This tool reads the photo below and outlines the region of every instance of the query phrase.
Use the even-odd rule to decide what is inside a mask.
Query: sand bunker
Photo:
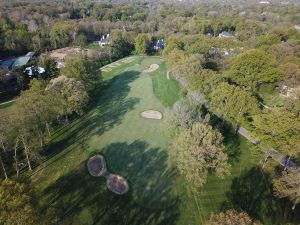
[[[106,172],[106,166],[105,161],[103,157],[104,156],[99,155],[95,155],[88,160],[87,165],[89,172],[91,175],[96,177],[103,176]]]
[[[87,163],[88,170],[91,175],[95,177],[105,176],[106,180],[106,185],[109,190],[116,194],[124,194],[128,192],[129,188],[129,186],[126,180],[126,179],[119,175],[115,174],[110,174],[107,170],[105,160],[103,156],[99,154],[90,158]]]
[[[159,67],[159,65],[157,64],[151,64],[149,68],[143,71],[144,72],[149,73],[154,71],[158,69]]]
[[[162,119],[162,113],[158,111],[150,110],[148,110],[143,112],[142,111],[141,116],[144,118],[150,119],[154,119],[158,120]]]
[[[126,194],[124,193],[128,192],[129,188],[127,181],[122,177],[118,175],[112,174],[111,174],[107,177],[107,180],[106,184],[109,190],[116,194]]]

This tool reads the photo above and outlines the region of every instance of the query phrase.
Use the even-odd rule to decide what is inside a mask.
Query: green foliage
[[[295,88],[299,86],[300,84],[300,66],[294,63],[290,63],[288,62],[286,63],[279,66],[281,67],[279,67],[282,71],[284,75],[284,78],[283,83],[289,87],[295,87]]]
[[[204,69],[197,73],[198,74],[193,74],[189,79],[190,86],[190,90],[193,91],[197,90],[204,94],[204,95],[209,96],[210,93],[214,90],[215,90],[219,83],[223,81],[223,78],[217,72],[210,70]]]
[[[235,57],[230,68],[228,75],[230,78],[240,85],[248,88],[253,91],[256,91],[259,86],[264,83],[275,82],[279,80],[282,76],[281,71],[276,68],[276,63],[275,58],[271,55],[261,50],[257,49],[253,49],[245,52]]]
[[[212,92],[210,96],[211,102],[210,106],[213,112],[227,120],[228,120],[236,124],[240,124],[244,120],[245,116],[254,115],[259,112],[259,104],[256,98],[250,92],[239,87],[234,86],[227,83],[220,83]]]
[[[250,225],[260,225],[261,223],[253,221],[246,212],[238,212],[234,210],[227,210],[226,212],[222,212],[218,214],[212,215],[210,219],[206,224],[207,225]]]
[[[209,171],[214,171],[217,177],[224,178],[224,176],[229,174],[230,166],[227,162],[227,156],[224,152],[224,147],[222,143],[223,137],[218,131],[213,129],[210,125],[203,123],[194,123],[190,129],[185,130],[181,131],[179,135],[173,141],[171,148],[171,157],[175,162],[178,169],[181,174],[185,176],[188,181],[199,187],[203,186],[206,182]]]
[[[131,41],[131,40],[125,38],[120,36],[118,36],[112,40],[111,46],[112,50],[112,57],[115,59],[117,59],[125,57],[131,54],[131,53],[134,49],[134,45]]]
[[[202,120],[202,116],[200,110],[201,105],[197,105],[187,99],[183,99],[181,100],[176,102],[172,108],[173,109],[169,110],[169,114],[167,117],[167,130],[169,134],[172,138],[176,137],[182,129],[187,129],[191,128],[194,123],[203,121]]]
[[[47,224],[47,219],[45,218],[42,219],[39,215],[39,211],[37,207],[33,203],[34,200],[30,189],[26,185],[26,184],[7,179],[7,180],[1,182],[0,189],[0,220],[2,224],[29,225],[43,224]]]
[[[75,58],[70,58],[66,61],[64,66],[61,70],[61,75],[65,76],[69,78],[75,78],[80,81],[85,85],[87,91],[90,92],[96,89],[97,87],[101,82],[102,81],[101,70],[99,70],[100,66],[97,60],[95,59],[90,59],[83,57],[73,57]]]
[[[163,53],[164,57],[167,57],[174,49],[181,50],[183,49],[183,43],[179,41],[178,40],[178,39],[170,37],[170,38],[167,39],[165,48],[164,49]]]
[[[172,74],[175,78],[175,79],[179,81],[183,87],[187,88],[189,85],[188,86],[188,81],[189,77],[200,72],[202,69],[202,65],[204,61],[203,57],[202,56],[198,54],[190,55],[186,54],[184,51],[176,49],[175,49],[169,53],[167,60],[167,65]]]
[[[259,40],[257,42],[257,47],[261,47],[265,45],[270,45],[277,44],[281,42],[281,40],[279,36],[275,34],[270,34],[268,35],[260,36]]]
[[[50,32],[50,40],[52,48],[56,49],[57,48],[61,48],[65,47],[69,45],[71,41],[71,38],[69,37],[69,33],[71,29],[71,26],[68,24],[59,23],[52,27],[51,31]]]
[[[276,149],[288,155],[298,157],[300,156],[299,142],[300,138],[300,118],[293,113],[288,111],[283,108],[273,108],[270,110],[265,110],[260,114],[253,116],[253,124],[256,133],[265,145],[274,147]]]
[[[279,197],[280,198],[289,198],[293,203],[294,205],[293,208],[294,211],[296,204],[300,203],[300,173],[287,173],[285,172],[281,177],[274,179],[273,183],[274,185],[273,190],[274,188],[275,195]]]
[[[45,57],[40,57],[40,66],[44,68],[45,70],[45,76],[47,79],[51,79],[57,77],[59,73],[59,71],[57,67],[56,61],[53,59],[47,56]]]
[[[17,24],[13,27],[9,26],[11,25],[5,24],[3,27],[4,47],[5,49],[18,53],[18,54],[23,53],[30,49],[31,45],[31,35],[28,30],[28,26],[24,24],[15,23]]]
[[[65,76],[60,76],[51,80],[50,81],[47,87],[47,91],[48,91],[54,96],[52,97],[56,98],[59,102],[60,100],[62,105],[60,113],[61,116],[65,115],[66,116],[73,113],[81,114],[88,103],[89,97],[82,82],[77,80],[74,78],[69,78]]]
[[[147,35],[145,34],[140,34],[136,37],[135,42],[135,49],[137,54],[139,54],[143,55],[148,53],[150,49],[150,41]]]
[[[81,34],[77,36],[73,44],[76,46],[85,47],[87,43],[87,37],[83,34]]]

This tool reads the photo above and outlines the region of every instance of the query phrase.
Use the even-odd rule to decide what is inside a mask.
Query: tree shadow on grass
[[[45,210],[55,210],[60,219],[60,222],[64,224],[115,224],[119,225],[126,224],[132,225],[153,224],[170,225],[174,224],[178,215],[178,197],[174,190],[175,171],[167,168],[166,161],[166,154],[163,150],[155,148],[150,148],[146,142],[136,141],[131,144],[123,143],[114,143],[101,150],[105,157],[109,171],[118,174],[126,178],[130,186],[130,191],[124,195],[117,195],[110,192],[106,187],[104,178],[96,178],[91,176],[88,172],[86,166],[86,162],[82,163],[78,168],[65,176],[60,178],[54,183],[46,188],[43,194],[47,196],[48,201],[45,204]]]
[[[244,171],[240,177],[233,179],[231,191],[227,193],[227,199],[222,206],[222,210],[233,209],[246,211],[252,218],[258,219],[265,224],[283,224],[297,220],[296,215],[300,212],[292,212],[291,207],[289,207],[289,211],[287,211],[287,200],[280,200],[276,199],[273,195],[272,184],[272,179],[270,174],[265,173],[258,167],[253,167],[249,170]]]
[[[211,115],[211,120],[210,122],[212,126],[216,129],[220,130],[224,139],[223,141],[225,148],[225,153],[228,155],[229,161],[232,164],[238,163],[240,159],[241,152],[240,145],[241,143],[240,138],[235,129],[231,124],[225,121],[223,121],[215,115]]]
[[[106,84],[104,89],[98,92],[94,96],[89,109],[81,116],[72,122],[59,132],[55,134],[55,138],[46,146],[45,155],[49,158],[55,155],[75,142],[82,144],[85,140],[95,134],[101,135],[104,132],[110,129],[121,122],[122,118],[128,111],[132,110],[139,101],[139,98],[127,98],[131,88],[129,84],[139,77],[140,72],[134,71],[127,71],[113,78]]]

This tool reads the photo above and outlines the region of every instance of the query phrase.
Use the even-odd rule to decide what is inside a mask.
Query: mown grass
[[[59,224],[114,224],[123,225],[162,224],[195,225],[204,224],[213,212],[218,212],[227,208],[241,208],[250,212],[251,216],[262,220],[268,224],[273,222],[267,209],[270,198],[270,178],[262,174],[257,168],[246,140],[224,130],[226,150],[230,156],[230,161],[232,165],[231,175],[221,180],[210,174],[207,183],[204,187],[200,188],[193,194],[189,194],[188,190],[192,188],[178,173],[168,158],[168,148],[170,140],[164,133],[163,121],[154,121],[141,118],[139,113],[148,109],[152,109],[164,112],[168,106],[178,98],[174,83],[169,85],[170,80],[164,80],[166,76],[164,65],[158,57],[137,57],[135,61],[115,67],[111,72],[102,72],[105,83],[99,92],[95,94],[93,104],[85,114],[75,120],[67,126],[57,130],[47,150],[48,160],[34,171],[32,178],[34,185],[37,189],[40,203],[44,211],[54,211],[59,220]],[[116,195],[107,190],[104,178],[91,177],[86,168],[86,159],[99,152],[105,156],[109,170],[122,176],[128,180],[130,187],[130,192],[122,196]],[[155,62],[161,67],[155,72],[149,74],[141,72]],[[153,86],[160,87],[160,93],[175,96],[161,97],[156,93]],[[160,86],[160,81],[166,84]]]
[[[175,102],[179,100],[180,96],[179,87],[179,83],[170,76],[168,80],[167,76],[167,73],[166,64],[162,64],[160,70],[156,71],[153,72],[151,76],[153,84],[153,91],[156,97],[161,101],[164,106],[168,107],[172,106]]]

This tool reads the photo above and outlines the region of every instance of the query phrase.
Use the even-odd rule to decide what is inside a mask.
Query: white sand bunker
[[[95,155],[88,160],[87,164],[88,170],[91,175],[96,177],[103,176],[106,172],[106,166],[104,157],[101,155]]]
[[[113,70],[110,68],[105,68],[100,71],[106,72],[109,72]]]
[[[162,119],[162,113],[158,111],[150,110],[148,110],[143,112],[142,111],[141,116],[144,118],[150,119],[154,119],[158,120]]]
[[[157,64],[151,64],[149,68],[143,71],[144,72],[149,73],[154,71],[158,69],[159,67],[159,65]]]
[[[129,188],[127,181],[122,177],[118,175],[114,174],[110,174],[107,178],[106,184],[109,190],[116,194],[126,194],[124,193],[128,192]]]

